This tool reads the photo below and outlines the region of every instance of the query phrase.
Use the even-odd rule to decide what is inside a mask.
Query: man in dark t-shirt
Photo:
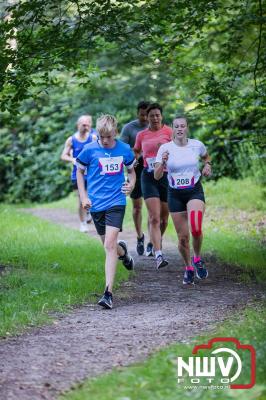
[[[130,196],[132,200],[133,206],[133,214],[132,212],[135,227],[137,235],[137,252],[140,256],[144,254],[144,234],[142,228],[142,200],[141,179],[141,175],[143,168],[143,159],[144,158],[140,157],[137,164],[135,168],[136,176],[136,182],[135,187]],[[137,119],[130,122],[125,125],[122,129],[120,139],[124,142],[130,145],[131,148],[133,148],[135,144],[135,140],[138,132],[142,131],[148,127],[147,116],[147,110],[149,103],[145,101],[140,101],[137,107]],[[150,241],[147,246],[152,249]],[[146,255],[152,255],[147,252]]]

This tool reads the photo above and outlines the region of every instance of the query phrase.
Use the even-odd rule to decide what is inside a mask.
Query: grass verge
[[[1,257],[0,264],[6,268],[1,268],[0,283],[0,335],[4,336],[20,332],[27,326],[32,326],[45,323],[49,320],[49,311],[64,311],[71,305],[82,303],[86,301],[96,300],[96,295],[102,293],[104,286],[104,252],[100,242],[76,231],[64,228],[41,220],[30,215],[15,211],[15,207],[0,205],[0,229],[1,233],[0,250]],[[117,268],[117,283],[128,278],[128,272],[123,268]]]

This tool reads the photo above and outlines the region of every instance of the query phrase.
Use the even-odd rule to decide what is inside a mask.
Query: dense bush
[[[211,110],[195,111],[193,118],[199,119],[203,129],[198,129],[196,136],[206,144],[213,161],[213,177],[216,179],[226,176],[233,178],[244,178],[248,176],[252,176],[261,184],[265,184],[266,180],[265,175],[266,171],[265,158],[265,125],[266,121],[264,108],[262,105],[249,103],[246,108],[244,101],[240,105],[238,101],[225,106],[224,105]]]
[[[64,99],[60,98],[60,93],[50,98],[48,96],[38,101],[26,101],[19,116],[3,116],[0,131],[0,171],[1,175],[0,184],[0,199],[12,202],[19,202],[27,200],[34,201],[49,201],[64,196],[69,192],[70,188],[68,176],[69,174],[69,169],[65,164],[60,161],[60,155],[65,138],[73,132],[74,126],[70,127],[71,115],[72,117],[71,105]]]

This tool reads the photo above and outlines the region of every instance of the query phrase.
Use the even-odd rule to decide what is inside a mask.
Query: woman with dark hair
[[[168,221],[167,191],[168,185],[166,169],[158,181],[154,179],[154,169],[155,161],[158,150],[161,145],[171,141],[172,135],[172,129],[162,123],[162,107],[157,103],[151,103],[147,110],[147,115],[149,127],[137,134],[134,150],[137,159],[143,154],[144,166],[141,177],[141,183],[142,191],[149,217],[150,235],[152,243],[148,243],[146,255],[150,256],[154,253],[156,260],[157,269],[167,266],[168,262],[164,257],[162,253],[162,237],[166,229]]]
[[[194,284],[194,273],[200,279],[207,279],[208,273],[200,254],[203,237],[202,232],[202,223],[205,207],[205,201],[203,189],[200,181],[201,175],[206,176],[211,176],[211,165],[210,158],[203,143],[198,140],[188,138],[188,125],[187,120],[184,116],[178,117],[173,120],[173,140],[170,142],[161,146],[157,154],[154,175],[156,179],[160,180],[167,168],[169,185],[168,194],[168,205],[178,237],[178,247],[184,261],[185,269],[183,284]],[[190,231],[192,236],[192,242],[194,254],[191,260],[190,256],[189,235]],[[199,158],[204,162],[204,167],[201,174],[199,168]]]

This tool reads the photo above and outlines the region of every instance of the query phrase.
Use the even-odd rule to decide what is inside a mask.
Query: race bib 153
[[[112,175],[121,173],[123,169],[123,157],[121,156],[117,156],[119,157],[111,157],[103,158],[99,158],[99,165],[101,170],[100,174],[103,175]]]

